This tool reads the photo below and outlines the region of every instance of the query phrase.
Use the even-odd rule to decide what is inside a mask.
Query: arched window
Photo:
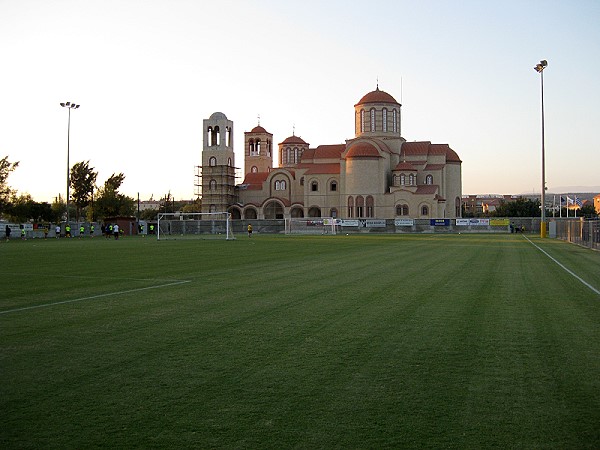
[[[375,110],[373,107],[370,111],[370,124],[371,128],[370,130],[371,132],[375,132],[376,131],[375,118]]]
[[[337,181],[333,180],[335,181],[331,181],[330,186],[330,191],[335,192],[337,191]]]
[[[421,208],[421,215],[424,216],[429,216],[429,210],[428,206],[424,205]]]
[[[231,158],[228,158],[227,166],[228,165],[230,167],[232,166],[232,162]]]
[[[359,219],[360,218],[364,217],[364,198],[361,196],[357,196],[356,199],[356,215]]]
[[[217,126],[214,128],[212,145],[216,145],[219,146],[220,144],[220,130],[218,126]]]
[[[212,127],[208,127],[207,132],[207,146],[211,146],[213,145],[212,140],[213,135],[213,131]]]
[[[290,164],[291,158],[291,148],[287,147],[286,150],[286,159],[285,163],[288,164]]]
[[[403,206],[402,204],[402,215],[408,216],[409,214],[409,209],[408,205],[404,204]]]
[[[275,181],[275,190],[280,190],[280,181],[276,180],[278,181]]]
[[[298,164],[299,160],[299,151],[297,147],[295,147],[293,153],[294,156],[292,157],[294,158],[293,161],[294,164]]]
[[[261,141],[262,140],[258,139],[256,141],[256,149],[255,151],[257,156],[260,156],[261,152]]]
[[[363,133],[365,132],[365,113],[364,109],[360,111],[360,132]]]
[[[258,170],[257,166],[252,166],[251,171],[253,173],[257,173],[258,171]]]
[[[382,111],[382,130],[383,132],[387,132],[387,109],[384,108]]]
[[[400,185],[403,186],[406,184],[406,179],[405,174],[400,174]]]
[[[349,196],[348,199],[348,212],[347,214],[348,218],[353,218],[354,216],[354,200],[352,196]]]
[[[410,186],[414,186],[416,184],[415,181],[415,175],[413,174],[409,174],[409,184]]]
[[[396,109],[393,109],[392,114],[392,120],[393,132],[396,133],[398,132],[397,119],[397,113]]]
[[[280,186],[281,190],[286,190],[286,181],[284,180],[282,180]]]
[[[249,155],[252,156],[256,156],[255,152],[255,148],[254,141],[255,140],[251,139],[249,141]]]
[[[434,184],[433,183],[433,176],[430,174],[426,175],[425,184],[430,185]]]
[[[271,156],[272,148],[272,143],[271,141],[267,139],[267,149],[266,147],[267,156]]]
[[[231,129],[230,127],[226,127],[225,132],[225,144],[228,148],[231,144]]]
[[[399,216],[408,216],[409,214],[409,209],[408,205],[404,204],[399,204],[397,205],[396,206],[396,215]]]
[[[313,192],[317,192],[318,190],[318,182],[316,181],[312,181],[310,187],[311,185],[311,191]]]
[[[211,158],[210,156],[209,162],[209,166],[213,167],[217,165],[217,162],[216,157],[212,156]]]
[[[211,179],[209,183],[209,190],[214,191],[217,189],[217,184],[216,180],[212,179]]]
[[[331,208],[330,211],[330,217],[335,218],[337,218],[337,209],[335,208]]]
[[[374,200],[372,196],[367,196],[366,199],[366,217],[370,217],[370,218],[374,217]]]

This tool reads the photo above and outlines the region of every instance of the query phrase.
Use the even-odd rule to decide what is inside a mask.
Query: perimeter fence
[[[600,250],[600,220],[596,219],[592,220],[585,220],[583,217],[578,219],[564,220],[550,222],[550,237],[554,237],[589,248]]]

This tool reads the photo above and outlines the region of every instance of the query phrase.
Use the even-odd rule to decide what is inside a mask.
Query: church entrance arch
[[[299,207],[295,207],[291,209],[290,216],[293,218],[302,218],[304,217],[304,213],[303,208]]]
[[[321,209],[318,207],[311,207],[308,212],[308,216],[311,217],[321,217]]]
[[[264,217],[266,219],[284,219],[284,213],[283,206],[279,202],[275,201],[270,201],[263,207]]]
[[[249,220],[253,220],[257,219],[257,212],[255,208],[246,208],[244,212],[244,219]]]

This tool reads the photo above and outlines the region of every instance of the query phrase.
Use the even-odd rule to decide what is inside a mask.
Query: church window
[[[216,206],[217,205],[211,204],[209,208],[209,212],[215,212],[217,211]]]
[[[430,185],[434,184],[433,183],[433,176],[429,174],[429,175],[426,176],[425,184]]]
[[[376,131],[375,120],[375,110],[373,107],[370,111],[370,120],[371,132],[375,132]]]
[[[424,216],[428,216],[429,214],[429,210],[428,206],[425,205],[421,207],[421,215]]]
[[[370,218],[374,217],[374,200],[372,196],[367,196],[366,199],[366,217],[370,217]]]
[[[337,191],[337,182],[335,180],[330,183],[330,191],[335,192]]]
[[[258,170],[257,166],[252,166],[251,171],[253,173],[257,173],[258,171]]]
[[[287,147],[286,150],[286,158],[285,165],[290,164],[291,158],[291,148]]]
[[[387,109],[384,108],[382,111],[382,130],[383,132],[387,132]]]
[[[293,152],[294,158],[293,163],[296,164],[298,163],[299,157],[299,151],[297,147],[295,147]]]
[[[266,148],[267,156],[271,156],[272,148],[272,143],[271,141],[267,139],[267,144]]]
[[[400,185],[403,186],[406,184],[406,178],[405,174],[401,174],[400,177]]]
[[[209,166],[213,167],[216,166],[217,161],[216,158],[217,157],[212,156],[211,158],[210,156],[209,162]]]
[[[304,177],[301,177],[300,180],[300,185],[303,186],[304,184]]]
[[[260,156],[261,152],[261,143],[260,139],[257,139],[256,142],[256,146],[255,150],[256,156]]]
[[[360,132],[363,133],[365,132],[365,113],[364,109],[360,111]]]
[[[231,146],[231,129],[230,127],[226,127],[225,132],[225,144],[227,147]]]
[[[393,109],[392,114],[392,122],[393,132],[396,133],[398,132],[397,119],[397,113],[396,109]]]
[[[348,199],[348,218],[353,218],[354,216],[354,200],[352,196],[349,196]]]
[[[331,208],[330,211],[330,217],[335,218],[337,218],[337,209],[335,208]]]
[[[361,196],[357,196],[356,201],[356,215],[359,219],[360,218],[364,217],[364,198]]]
[[[410,174],[409,177],[409,185],[411,186],[415,185],[415,176],[412,174]]]
[[[396,215],[399,216],[408,216],[409,214],[409,208],[407,204],[400,204],[396,205]]]
[[[216,180],[212,179],[211,179],[209,183],[209,190],[214,191],[217,189],[217,184]]]
[[[228,165],[230,167],[232,166],[232,162],[231,158],[228,158],[227,166]]]
[[[212,127],[208,127],[207,132],[207,146],[212,146],[212,139],[213,131]]]
[[[221,137],[220,136],[220,131],[218,126],[217,125],[214,129],[214,131],[212,137],[212,145],[216,145],[219,146]]]
[[[318,190],[318,182],[316,181],[312,181],[311,184],[311,191],[313,192],[317,192]]]

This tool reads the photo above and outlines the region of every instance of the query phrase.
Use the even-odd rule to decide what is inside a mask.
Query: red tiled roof
[[[454,150],[449,147],[448,146],[448,150],[446,154],[446,161],[451,162],[462,162],[459,157],[457,153]]]
[[[355,106],[367,103],[388,103],[399,104],[390,94],[380,90],[377,86],[377,89],[363,96]]]
[[[429,164],[423,169],[426,170],[440,170],[444,168],[445,166],[445,164]]]
[[[417,155],[428,155],[429,147],[432,143],[428,141],[424,141],[422,142],[405,142],[402,144],[401,151],[406,155],[412,156]]]
[[[404,162],[398,164],[394,169],[394,171],[417,171],[417,169],[409,162],[404,161]]]
[[[294,135],[287,138],[278,145],[285,144],[300,144],[307,145],[307,143],[301,138],[297,136]]]
[[[270,176],[268,172],[252,172],[246,174],[242,185],[245,185],[245,188],[249,190],[257,190],[262,189],[263,182],[266,181],[267,177]]]
[[[334,144],[332,145],[319,145],[314,151],[314,159],[321,159],[340,158],[341,154],[346,150],[346,144]]]
[[[354,145],[350,148],[346,154],[346,159],[355,158],[371,158],[375,157],[379,158],[381,157],[378,151],[372,144],[365,142],[359,142],[358,144]]]
[[[428,195],[435,194],[438,190],[438,185],[418,185],[415,194],[419,195]]]
[[[249,132],[252,133],[269,133],[261,126],[256,126]]]

